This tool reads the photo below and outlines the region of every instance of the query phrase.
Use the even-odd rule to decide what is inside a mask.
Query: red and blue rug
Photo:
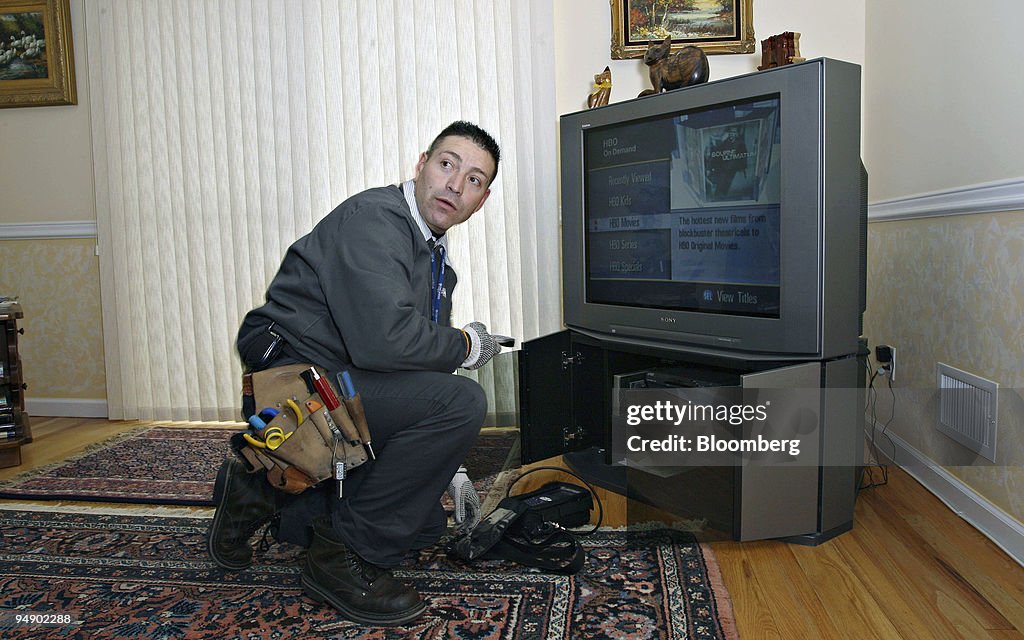
[[[0,637],[10,640],[26,638],[269,639],[309,638],[364,639],[529,639],[652,638],[706,640],[736,638],[728,596],[719,583],[717,568],[710,551],[676,531],[601,531],[583,539],[588,553],[586,567],[575,577],[539,573],[510,563],[489,560],[470,567],[449,560],[440,549],[429,549],[409,558],[409,569],[396,574],[414,585],[430,603],[428,614],[405,628],[368,629],[341,619],[333,610],[303,597],[298,581],[302,548],[275,544],[259,556],[251,569],[226,573],[208,561],[204,536],[209,520],[197,518],[12,511],[0,511]],[[16,621],[15,614],[31,612],[73,622],[48,626]]]
[[[97,444],[74,458],[23,474],[0,484],[0,498],[36,500],[60,500],[191,506],[212,506],[213,486],[219,466],[229,451],[228,440],[236,430],[221,428],[156,426],[123,434]],[[481,495],[485,495],[496,475],[506,467],[518,466],[518,430],[484,429],[468,455],[465,464]]]

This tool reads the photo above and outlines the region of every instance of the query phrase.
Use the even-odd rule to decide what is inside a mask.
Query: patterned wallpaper
[[[1024,211],[870,223],[868,239],[868,301],[864,328],[871,345],[890,344],[897,348],[897,375],[893,388],[897,407],[891,426],[893,432],[1018,520],[1024,522],[1024,291]],[[1000,384],[996,463],[985,460],[935,430],[937,412],[936,363],[942,362]],[[892,398],[886,386],[879,395],[878,414],[882,422],[891,414]]]
[[[25,396],[29,399],[42,398],[106,400],[98,259],[95,255],[95,239],[61,239],[0,241],[0,295],[18,297],[25,315],[18,325],[26,330],[19,338],[19,348],[28,389]]]

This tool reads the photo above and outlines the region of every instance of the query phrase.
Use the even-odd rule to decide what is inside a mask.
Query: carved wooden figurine
[[[593,108],[607,105],[610,97],[611,87],[611,75],[610,68],[606,66],[604,71],[594,76],[594,89],[588,96],[587,103],[589,108]]]
[[[757,70],[762,70],[806,61],[801,55],[799,48],[800,32],[785,32],[770,37],[761,41],[762,49],[762,63]]]
[[[644,63],[651,68],[649,72],[653,88],[642,91],[639,96],[649,95],[706,82],[709,77],[709,65],[706,54],[699,47],[687,46],[671,55],[671,36],[667,36],[663,42],[650,44],[644,58]]]

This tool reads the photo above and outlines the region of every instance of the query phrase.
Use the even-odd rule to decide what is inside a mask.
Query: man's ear
[[[483,197],[476,208],[474,209],[473,214],[480,210],[486,201],[492,191],[488,188],[485,192]]]
[[[422,152],[416,166],[415,177],[418,178],[420,173],[422,169],[426,163],[429,157],[426,152]]]

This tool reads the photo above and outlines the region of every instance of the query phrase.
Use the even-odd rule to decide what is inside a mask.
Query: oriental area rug
[[[720,581],[712,552],[678,531],[600,531],[582,539],[588,555],[582,572],[572,577],[540,573],[505,561],[487,561],[469,566],[450,560],[439,547],[411,555],[396,576],[413,584],[430,603],[427,614],[405,627],[382,629],[365,628],[340,618],[333,610],[302,596],[298,566],[305,551],[292,545],[275,544],[257,554],[253,567],[241,572],[227,572],[210,563],[206,553],[207,518],[58,513],[12,510],[0,512],[0,638],[8,640],[34,638],[223,638],[450,639],[521,639],[662,638],[676,640],[733,640],[736,636],[729,598]],[[50,615],[51,625],[44,627],[14,617],[20,611]]]
[[[237,430],[222,428],[156,426],[123,434],[94,445],[81,454],[70,459],[25,473],[0,484],[0,498],[39,500],[62,500],[188,506],[212,506],[213,485],[221,463],[229,451],[228,440]],[[505,468],[518,465],[518,429],[484,429],[465,462],[471,478],[482,496],[486,495],[498,473]]]

